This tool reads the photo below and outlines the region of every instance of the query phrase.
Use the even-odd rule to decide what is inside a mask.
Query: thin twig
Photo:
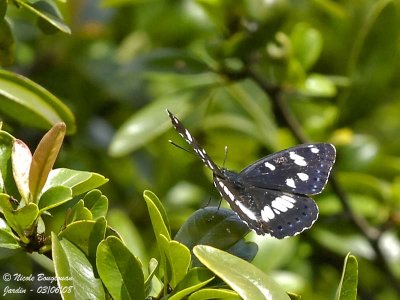
[[[379,246],[380,237],[382,236],[382,232],[375,228],[370,226],[366,220],[355,213],[351,207],[346,193],[342,189],[334,173],[330,177],[330,182],[332,189],[337,196],[343,208],[344,212],[365,237],[373,249],[376,255],[374,259],[374,263],[388,278],[392,286],[400,296],[400,282],[391,269],[389,264]],[[301,128],[300,124],[292,112],[284,99],[282,90],[277,86],[272,86],[251,69],[248,69],[248,75],[270,98],[279,117],[290,130],[294,136],[299,142],[304,143],[310,142],[309,138],[304,133]]]

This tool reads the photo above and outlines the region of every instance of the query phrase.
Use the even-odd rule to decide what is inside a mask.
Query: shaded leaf
[[[203,268],[192,268],[178,285],[174,291],[172,296],[168,299],[174,300],[184,299],[188,295],[196,291],[205,286],[212,281],[215,277],[212,272],[207,269]]]
[[[106,196],[102,195],[101,191],[97,190],[93,190],[89,192],[88,192],[83,199],[84,204],[87,209],[89,209],[92,215],[93,219],[95,219],[106,216],[108,209],[108,200]]]
[[[60,239],[52,232],[52,256],[54,263],[56,277],[64,280],[58,280],[58,285],[63,293],[61,295],[64,300],[83,299],[105,299],[105,292],[101,280],[95,276],[94,268],[93,267],[83,252],[76,246],[66,239]]]
[[[0,0],[0,66],[8,66],[12,65],[14,61],[15,49],[15,42],[14,37],[12,33],[10,24],[7,20],[2,18],[1,15],[3,13],[2,6],[7,6],[7,0]],[[5,9],[4,12],[5,14]]]
[[[53,9],[50,14],[49,5],[45,5],[41,3],[45,1],[39,1],[32,4],[31,3],[19,0],[15,0],[20,5],[36,15],[41,18],[45,20],[52,25],[65,33],[66,33],[70,34],[71,32],[70,28],[59,18],[59,16],[54,14],[54,11],[55,7],[53,7]]]
[[[238,300],[242,299],[236,292],[231,290],[225,289],[219,289],[205,288],[195,292],[189,296],[188,300],[199,300],[218,299],[234,300]]]
[[[238,256],[250,261],[253,259],[257,251],[256,243],[246,242],[242,240],[244,237],[250,230],[246,224],[242,222],[232,210],[214,207],[207,207],[194,212],[181,227],[175,237],[176,240],[184,244],[190,249],[197,245],[209,245],[233,253]],[[198,265],[197,259],[195,260],[193,265]]]
[[[345,259],[343,269],[342,276],[337,290],[335,300],[356,300],[357,298],[358,271],[358,263],[356,257],[348,253]]]
[[[32,162],[29,175],[29,186],[33,202],[37,202],[38,197],[42,190],[45,184],[49,174],[55,162],[62,145],[66,130],[66,125],[63,123],[57,123],[45,134],[39,143],[34,153],[32,158]]]
[[[25,125],[35,128],[48,129],[55,124],[62,121],[67,124],[67,129],[69,134],[75,132],[75,121],[72,112],[56,97],[42,87],[25,77],[2,69],[0,71],[0,111]]]
[[[181,99],[177,97],[170,99],[160,100],[153,102],[128,119],[115,134],[109,148],[110,155],[115,156],[121,156],[129,153],[142,146],[152,139],[158,136],[170,127],[170,122],[165,111],[166,107],[177,113],[182,113],[189,110],[191,106],[189,99]]]
[[[272,299],[276,300],[281,299],[287,300],[291,298],[268,276],[251,264],[243,260],[228,253],[212,247],[203,245],[199,245],[194,247],[193,251],[196,256],[203,264],[217,275],[228,284],[245,300]]]
[[[140,262],[135,257],[125,246],[122,241],[114,237],[110,237],[100,243],[97,252],[97,262],[96,262],[100,277],[109,292],[114,299],[133,299],[142,300],[145,298],[144,289],[144,276],[142,271]]]
[[[93,220],[93,217],[91,211],[84,206],[84,204],[83,200],[79,200],[67,213],[67,215],[65,220],[65,224],[70,224],[77,221],[86,220]]]
[[[21,248],[18,242],[18,238],[14,235],[11,229],[7,224],[3,218],[0,218],[0,248],[16,249]]]
[[[19,194],[18,190],[16,186],[12,171],[12,160],[11,160],[13,144],[15,139],[11,135],[4,131],[0,131],[0,174],[2,178],[3,186],[3,190],[10,195],[17,197]]]
[[[106,220],[103,218],[99,218],[96,222],[92,220],[84,220],[75,222],[68,225],[66,227],[63,231],[60,232],[59,237],[68,239],[72,243],[77,247],[87,256],[91,259],[93,259],[92,263],[95,263],[95,255],[98,244],[105,238],[106,224]]]

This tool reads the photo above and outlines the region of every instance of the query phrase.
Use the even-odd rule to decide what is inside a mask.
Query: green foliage
[[[399,2],[390,0],[332,1],[195,0],[131,1],[122,0],[86,1],[0,1],[0,272],[28,274],[39,268],[44,272],[72,278],[58,283],[63,299],[90,298],[234,299],[274,292],[292,299],[354,299],[366,295],[375,299],[395,299],[400,297],[400,242],[399,226],[400,196],[400,145],[398,137],[400,106],[397,82],[399,77]],[[326,141],[336,145],[338,156],[330,183],[322,194],[315,196],[321,215],[312,228],[299,236],[281,241],[254,235],[229,209],[212,207],[199,209],[210,196],[211,176],[195,158],[169,145],[168,138],[181,145],[181,139],[173,131],[164,109],[169,109],[181,119],[220,166],[225,162],[224,147],[228,145],[226,168],[238,170],[263,156],[301,142]],[[23,252],[44,254],[39,259]],[[49,131],[39,143],[42,130]],[[52,258],[43,264],[43,257]],[[7,282],[0,282],[1,291]]]

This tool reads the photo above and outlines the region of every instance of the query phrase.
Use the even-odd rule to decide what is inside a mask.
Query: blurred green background
[[[174,132],[165,112],[167,107],[180,118],[219,165],[224,161],[224,146],[229,149],[225,167],[238,171],[263,156],[299,143],[298,137],[334,143],[339,153],[335,169],[336,184],[346,197],[345,208],[337,189],[328,185],[322,194],[314,197],[320,208],[320,217],[311,229],[296,237],[280,240],[250,234],[247,238],[257,242],[260,249],[254,264],[273,276],[287,290],[301,294],[304,299],[333,299],[339,280],[344,256],[350,251],[359,259],[359,299],[400,299],[400,116],[399,1],[342,1],[316,0],[310,1],[268,0],[135,0],[74,1],[56,3],[72,33],[55,32],[45,35],[36,24],[36,19],[25,10],[9,5],[6,16],[15,41],[15,48],[2,52],[11,58],[5,68],[25,76],[49,90],[63,101],[75,114],[77,132],[67,137],[56,166],[98,172],[111,180],[102,190],[110,201],[109,221],[124,237],[131,250],[144,261],[156,255],[155,242],[142,193],[146,189],[156,192],[166,207],[174,233],[188,216],[211,198],[211,205],[218,205],[219,198],[212,186],[212,175],[197,158],[171,145],[169,139],[186,148],[185,142]],[[34,149],[44,132],[22,124],[3,114],[4,128]],[[24,254],[9,256],[9,251],[1,251],[1,268],[14,269],[39,268]]]

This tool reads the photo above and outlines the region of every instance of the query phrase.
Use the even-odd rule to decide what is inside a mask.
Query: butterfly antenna
[[[227,161],[228,150],[228,146],[225,146],[225,151],[223,165],[223,169],[225,167],[226,159]]]

